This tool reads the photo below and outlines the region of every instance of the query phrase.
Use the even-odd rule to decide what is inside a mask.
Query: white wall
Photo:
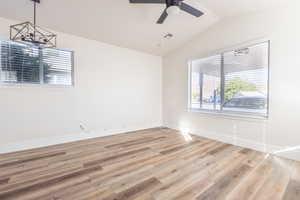
[[[291,5],[291,8],[282,8],[279,10],[260,13],[254,13],[250,15],[225,19],[199,35],[181,48],[171,53],[163,59],[163,118],[165,126],[181,129],[188,129],[194,133],[227,142],[264,151],[273,152],[279,149],[291,148],[300,150],[300,96],[299,92],[300,82],[300,31],[299,18],[300,20],[299,6]],[[196,113],[187,112],[188,96],[188,68],[187,63],[189,58],[206,56],[216,51],[229,48],[246,42],[258,40],[262,38],[266,38],[271,40],[270,75],[270,120],[263,120],[243,119],[236,117],[228,117]],[[285,153],[281,153],[281,155],[300,160],[300,151],[292,150]]]
[[[106,135],[126,131],[161,126],[161,58],[143,53],[98,42],[58,32],[58,47],[75,50],[75,87],[71,88],[43,86],[9,87],[0,87],[0,153],[68,141]],[[16,22],[0,18],[0,37],[8,39],[9,25],[16,23]],[[82,133],[79,127],[80,122],[84,124],[91,133]]]

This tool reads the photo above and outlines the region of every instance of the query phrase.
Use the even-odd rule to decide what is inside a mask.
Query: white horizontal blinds
[[[198,108],[210,110],[220,110],[220,103],[221,99],[220,98],[221,76],[221,55],[217,55],[201,59],[195,60],[192,63],[192,108]]]
[[[1,56],[0,81],[3,83],[24,83],[39,84],[62,85],[72,85],[72,77],[73,63],[72,52],[56,49],[40,48],[33,46],[29,46],[16,43],[8,41],[2,41],[0,50]]]
[[[233,111],[257,113],[267,115],[268,82],[268,42],[253,46],[246,48],[224,53],[224,61],[225,83],[224,91],[225,97],[225,103],[222,109]]]
[[[33,47],[29,47],[17,43],[9,42],[0,42],[1,46],[1,63],[0,74],[1,82],[8,83],[40,83],[39,69],[40,63],[39,54],[39,50]]]
[[[72,58],[72,52],[54,49],[43,49],[42,54],[42,61],[44,65],[44,81],[46,84],[57,85],[72,85],[72,63],[73,65]]]

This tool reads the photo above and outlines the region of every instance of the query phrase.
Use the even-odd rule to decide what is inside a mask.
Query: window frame
[[[38,83],[30,83],[26,82],[20,83],[11,83],[3,82],[1,79],[0,82],[0,88],[14,88],[33,87],[37,87],[56,88],[74,88],[75,86],[75,60],[74,56],[75,52],[72,50],[60,48],[54,48],[60,51],[63,51],[71,53],[71,76],[72,82],[71,80],[71,85],[55,84]],[[0,42],[13,42],[9,40],[1,40],[1,38],[0,37]],[[0,52],[1,54],[1,50],[0,48]],[[29,44],[28,46],[30,46]],[[0,59],[1,61],[1,57]]]
[[[215,51],[215,53],[208,54],[204,56],[190,58],[188,61],[188,112],[193,112],[207,114],[212,114],[224,116],[235,117],[247,118],[262,119],[269,119],[270,109],[270,51],[271,41],[268,39],[259,40],[252,42],[245,42],[245,43],[221,50]],[[267,42],[268,46],[268,64],[267,69],[268,67],[267,82],[267,103],[266,114],[262,114],[253,112],[239,111],[223,110],[223,105],[225,104],[224,97],[225,80],[224,59],[224,54],[233,51],[240,49],[247,48],[257,45],[262,44]],[[200,108],[192,108],[192,100],[191,96],[192,90],[192,62],[197,59],[202,59],[215,56],[219,56],[217,55],[221,56],[220,68],[221,78],[220,82],[221,94],[221,105],[220,110],[215,110]]]

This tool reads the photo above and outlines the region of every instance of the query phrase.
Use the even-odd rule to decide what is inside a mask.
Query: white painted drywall
[[[0,87],[0,153],[73,140],[106,135],[114,133],[160,126],[161,122],[161,57],[151,55],[128,49],[118,47],[58,32],[58,47],[73,50],[75,54],[75,86],[70,88],[44,86]],[[0,17],[0,37],[8,39],[9,25],[17,23]],[[78,126],[82,123],[90,133],[83,133]]]
[[[208,30],[202,33],[181,48],[171,53],[163,59],[163,120],[165,126],[181,129],[186,129],[197,134],[221,140],[226,142],[248,147],[264,151],[271,152],[281,149],[292,148],[288,152],[280,154],[281,155],[300,160],[300,143],[300,96],[299,92],[300,84],[300,27],[299,20],[300,18],[299,5],[292,5],[288,8],[282,8],[279,10],[257,13],[240,17],[228,18],[215,25]],[[263,38],[271,39],[270,76],[270,116],[269,120],[262,120],[244,119],[237,117],[228,117],[197,113],[187,112],[188,99],[188,58],[208,56],[218,50],[230,48],[246,42],[259,40]]]

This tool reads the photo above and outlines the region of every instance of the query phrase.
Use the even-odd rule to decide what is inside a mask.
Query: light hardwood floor
[[[246,200],[250,199],[257,200],[300,200],[300,163],[247,149],[226,144],[196,136],[192,136],[192,141],[186,141],[179,132],[168,129],[150,129],[124,134],[87,140],[9,154],[0,155],[0,199],[21,199],[62,200],[67,199],[76,200],[89,199],[118,200],[134,199],[165,200],[174,199],[188,200],[192,199],[199,200]]]

